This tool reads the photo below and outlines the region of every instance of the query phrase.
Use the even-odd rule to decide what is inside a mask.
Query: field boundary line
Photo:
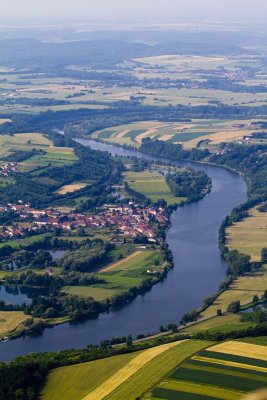
[[[128,379],[141,369],[144,366],[155,358],[173,347],[179,346],[182,343],[184,343],[189,339],[178,342],[175,342],[166,344],[156,347],[154,347],[144,351],[139,355],[132,360],[123,367],[96,389],[84,397],[82,400],[102,400],[110,394]]]
[[[221,360],[211,358],[207,357],[199,356],[195,356],[191,358],[194,360],[196,360],[202,362],[208,362],[208,363],[221,365],[230,366],[243,369],[247,369],[251,371],[252,367],[255,371],[263,372],[267,373],[267,368],[263,367],[261,367],[249,364],[245,364],[231,361]]]
[[[111,264],[107,266],[102,269],[99,270],[102,272],[106,272],[110,271],[128,261],[135,257],[143,252],[144,251],[138,250],[140,251],[136,251],[130,255],[125,258],[122,259]]]

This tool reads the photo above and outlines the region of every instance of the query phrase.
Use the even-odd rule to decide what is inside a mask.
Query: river
[[[218,230],[223,219],[236,206],[247,200],[247,187],[243,176],[224,168],[205,164],[185,162],[171,162],[178,166],[190,166],[198,170],[205,171],[212,180],[212,190],[204,199],[177,209],[172,215],[171,219],[172,225],[167,234],[167,241],[173,253],[175,267],[164,281],[154,286],[149,292],[142,296],[138,296],[133,302],[119,310],[103,314],[96,319],[74,324],[67,323],[45,330],[43,335],[22,337],[12,341],[0,343],[0,360],[7,361],[29,352],[50,351],[85,347],[89,344],[97,344],[102,340],[108,339],[113,337],[131,334],[135,336],[139,333],[157,332],[160,324],[178,323],[185,312],[202,305],[204,297],[217,291],[218,284],[224,279],[226,271],[226,264],[220,255],[218,247]],[[96,142],[90,140],[80,139],[79,142],[86,146],[103,151],[109,151],[112,155],[133,156],[156,160],[158,158],[148,156],[132,150],[127,150],[117,146]]]

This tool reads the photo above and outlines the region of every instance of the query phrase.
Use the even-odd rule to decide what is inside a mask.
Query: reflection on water
[[[0,286],[0,300],[4,301],[6,304],[19,305],[26,304],[30,304],[32,300],[33,299],[37,297],[43,295],[45,295],[49,292],[45,289],[35,288],[21,287],[15,286],[9,285],[11,286]]]

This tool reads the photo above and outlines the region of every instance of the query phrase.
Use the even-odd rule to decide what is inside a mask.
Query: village
[[[87,214],[77,213],[73,211],[68,212],[57,209],[44,209],[40,210],[31,208],[29,204],[24,204],[21,200],[18,204],[9,204],[0,208],[0,214],[6,212],[11,212],[16,213],[18,222],[14,222],[8,226],[0,226],[0,241],[3,242],[7,240],[26,237],[35,234],[43,232],[58,232],[63,231],[68,232],[76,230],[79,228],[94,228],[113,227],[118,234],[122,234],[133,239],[139,236],[145,236],[152,242],[156,240],[158,224],[166,224],[168,221],[164,208],[149,207],[145,207],[140,203],[130,201],[122,205],[104,205],[94,214]]]
[[[13,172],[17,172],[18,170],[18,163],[16,162],[7,162],[0,166],[0,176],[4,176],[7,177]]]

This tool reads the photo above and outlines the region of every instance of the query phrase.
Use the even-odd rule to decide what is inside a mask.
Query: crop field
[[[144,138],[156,139],[173,143],[180,143],[186,148],[190,149],[197,146],[200,141],[208,141],[205,146],[215,146],[224,141],[243,141],[243,137],[249,135],[259,129],[250,125],[254,120],[234,120],[230,121],[214,120],[193,120],[189,123],[164,123],[156,121],[147,121],[128,124],[104,129],[93,133],[92,138],[122,145],[131,145],[138,148]]]
[[[255,207],[249,211],[249,217],[237,223],[227,229],[227,244],[230,249],[235,249],[242,253],[246,254],[251,256],[253,261],[260,261],[261,255],[261,249],[267,246],[267,212],[259,212]]]
[[[158,400],[209,400],[214,399],[230,400],[241,399],[246,393],[260,389],[267,386],[267,356],[266,347],[262,346],[234,341],[235,342],[225,342],[203,351],[192,357],[175,370],[164,380],[153,389],[149,396],[144,397],[145,399]]]
[[[199,351],[209,346],[208,342],[191,340],[172,343],[163,345],[139,352],[78,365],[69,367],[60,368],[51,372],[47,383],[44,388],[42,396],[42,400],[52,400],[60,398],[67,400],[108,400],[122,400],[120,399],[135,400],[150,390],[179,364]]]
[[[22,311],[0,311],[0,339],[2,338],[8,333],[15,330],[20,324],[28,319],[28,315],[27,317]]]
[[[155,202],[160,199],[164,199],[169,205],[177,203],[178,204],[182,201],[186,201],[186,198],[180,198],[176,197],[172,194],[170,189],[166,181],[164,176],[158,173],[152,173],[147,171],[143,172],[132,172],[130,171],[124,174],[124,179],[128,184],[130,188],[138,192],[143,194],[150,199]]]
[[[68,193],[72,193],[76,191],[86,187],[88,184],[86,183],[79,182],[75,183],[63,186],[62,187],[58,189],[56,193],[63,195],[67,194]]]
[[[147,279],[156,277],[152,274],[146,274],[147,269],[151,269],[156,272],[162,270],[162,266],[163,260],[160,252],[156,250],[149,251],[136,251],[131,255],[117,262],[112,263],[93,274],[106,282],[102,283],[96,284],[87,287],[81,286],[64,287],[64,292],[78,295],[84,297],[92,297],[95,299],[100,301],[112,297],[128,290],[132,287],[140,285],[141,282]],[[158,267],[154,263],[159,264]]]

